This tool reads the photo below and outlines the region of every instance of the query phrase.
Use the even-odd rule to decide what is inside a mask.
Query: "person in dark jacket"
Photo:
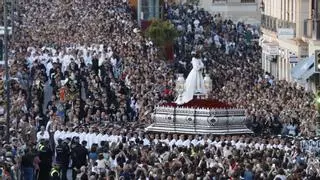
[[[33,180],[34,178],[34,164],[33,166],[34,157],[35,157],[33,153],[28,149],[25,150],[25,155],[22,156],[21,164],[22,172],[22,180]]]
[[[87,164],[88,151],[85,146],[86,142],[85,141],[81,144],[77,141],[79,141],[78,137],[76,142],[75,140],[73,147],[71,151],[71,155],[72,163],[73,173],[72,175],[75,180],[77,173],[77,172],[82,166],[86,166]]]
[[[52,164],[52,159],[53,153],[49,146],[49,141],[46,140],[43,144],[43,148],[40,149],[39,156],[41,163],[40,161],[39,167],[40,165],[39,179],[50,179],[50,172]]]
[[[63,180],[67,180],[67,173],[70,157],[70,149],[67,143],[68,142],[62,141],[60,138],[58,141],[58,146],[56,148],[56,162],[60,167],[61,179]]]

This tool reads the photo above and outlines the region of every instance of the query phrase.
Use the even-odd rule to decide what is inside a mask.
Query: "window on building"
[[[212,0],[213,3],[226,3],[228,1],[226,0]]]
[[[255,0],[241,0],[241,3],[255,3]]]

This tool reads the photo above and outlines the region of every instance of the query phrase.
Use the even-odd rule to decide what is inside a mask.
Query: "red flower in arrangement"
[[[199,108],[225,108],[227,109],[235,107],[233,106],[223,102],[217,101],[219,100],[209,99],[194,99],[189,102],[185,104],[181,105],[180,106],[173,102],[169,103],[166,103],[162,105],[165,106],[182,107]]]
[[[171,94],[172,92],[170,89],[166,88],[167,89],[164,89],[163,93],[165,94],[163,95],[167,95],[166,96]]]

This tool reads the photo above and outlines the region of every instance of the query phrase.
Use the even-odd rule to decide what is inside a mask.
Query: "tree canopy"
[[[169,21],[156,20],[151,23],[151,25],[147,28],[146,32],[146,36],[150,38],[156,46],[164,46],[167,44],[172,44],[177,36],[178,36],[178,32],[175,28],[174,25],[169,22]]]

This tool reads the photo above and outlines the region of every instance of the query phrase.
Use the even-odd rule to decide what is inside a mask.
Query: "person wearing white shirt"
[[[223,155],[226,159],[227,158],[231,155],[232,155],[232,147],[228,145],[226,145],[223,149]]]
[[[160,136],[160,142],[162,143],[166,143],[164,144],[168,145],[170,141],[167,139],[164,133],[163,132]]]
[[[254,146],[256,150],[260,150],[260,143],[258,142],[256,142]]]
[[[184,136],[182,135],[180,135],[178,140],[176,141],[175,145],[178,147],[182,147],[184,142]]]
[[[289,152],[287,151],[291,151],[291,146],[286,145],[285,147],[284,145],[284,151]]]
[[[50,118],[46,125],[45,131],[50,132],[52,123],[52,121]]]
[[[216,45],[219,49],[221,47],[220,38],[218,34],[217,33],[214,37],[215,46]]]
[[[198,141],[198,145],[200,145],[204,146],[207,142],[207,137],[205,134],[202,139],[201,137],[201,140]]]
[[[238,150],[242,149],[241,148],[242,142],[241,144],[240,140],[234,144],[235,148]]]
[[[99,66],[103,65],[105,61],[105,54],[103,52],[99,54],[98,62]]]
[[[96,138],[98,142],[99,147],[101,143],[102,140],[103,142],[103,134],[104,132],[102,128],[99,129],[99,134],[97,134]]]
[[[109,137],[108,133],[105,133],[104,131],[102,138],[101,136],[101,141],[108,142],[109,142]]]
[[[199,137],[197,134],[195,137],[191,142],[191,143],[193,146],[197,146],[199,143]]]
[[[112,134],[110,137],[109,135],[109,139],[110,143],[117,143],[118,142],[118,138],[116,134],[115,136],[115,132],[112,132]]]
[[[63,126],[62,129],[63,129],[60,134],[59,138],[63,140],[65,140],[67,137],[67,127]]]
[[[189,148],[190,148],[190,145],[193,138],[192,135],[189,135],[188,138],[189,139],[187,139],[183,142],[183,146]]]
[[[269,143],[266,145],[267,150],[268,149],[273,149],[273,144]]]
[[[196,28],[199,26],[200,22],[197,18],[196,21],[195,19],[193,23]]]
[[[40,140],[44,139],[45,140],[49,140],[49,135],[48,131],[46,131],[44,126],[41,126],[41,130],[37,133],[37,141],[40,142]]]
[[[93,137],[91,137],[92,139],[92,145],[95,144],[99,145],[100,143],[98,138],[97,137],[98,133],[95,131],[94,131],[91,136]]]
[[[110,63],[111,63],[113,67],[116,67],[117,63],[117,59],[116,58],[112,56],[110,59]]]
[[[150,142],[148,134],[145,134],[145,138],[143,140],[143,146],[150,146]]]
[[[261,152],[262,151],[265,150],[266,146],[264,143],[261,143],[259,148]]]
[[[199,141],[199,145],[200,144],[204,146],[205,144],[209,144],[207,145],[211,144],[212,141],[209,139],[207,135],[202,136],[204,137]]]
[[[91,66],[92,64],[92,55],[91,57],[90,52],[86,52],[85,54],[86,54],[84,57],[84,61],[86,66]]]
[[[60,138],[61,132],[61,128],[60,125],[54,133],[54,137],[55,145],[58,145],[58,139]]]
[[[169,147],[172,148],[173,146],[174,144],[175,146],[176,141],[177,140],[173,139],[169,142]]]
[[[216,147],[217,147],[217,143],[218,143],[216,139],[212,141],[211,144],[212,145]]]
[[[231,140],[230,142],[232,146],[235,146],[237,142],[235,140]]]
[[[159,134],[155,134],[155,138],[154,138],[153,142],[156,146],[160,141],[159,138]]]
[[[86,134],[87,147],[89,150],[94,142],[94,138],[93,140],[94,136],[94,133],[92,128],[90,128],[89,131],[90,132]]]
[[[136,139],[137,138],[133,136],[129,138],[129,140],[130,144],[131,142],[134,143],[135,143]]]
[[[193,25],[189,24],[187,26],[187,32],[192,32],[192,26]]]
[[[34,54],[31,54],[27,59],[29,69],[30,68],[31,68],[34,63],[35,59],[35,58]]]
[[[216,148],[220,148],[221,146],[221,142],[219,137],[215,137],[214,141],[212,143]]]
[[[67,138],[72,139],[73,131],[72,133],[72,128],[70,127],[68,127],[68,130],[65,136],[66,140]]]
[[[167,145],[169,145],[172,140],[172,135],[170,134],[168,134],[166,140],[168,143]]]
[[[283,144],[279,144],[279,146],[278,144],[276,148],[280,149],[281,150],[285,149],[284,148],[284,145]]]
[[[109,48],[108,46],[107,51],[106,58],[110,59],[112,57],[113,53],[113,52],[110,46]]]
[[[46,64],[45,62],[46,72],[46,73],[49,78],[50,72],[50,71],[53,67],[52,61],[54,60],[50,59],[49,60]]]
[[[222,146],[223,141],[218,141],[215,146],[217,148],[221,148]]]
[[[285,146],[285,141],[281,140],[279,144],[278,143],[277,148],[280,148],[278,149],[283,150]]]
[[[79,129],[77,128],[76,127],[72,134],[72,138],[78,137],[80,139]]]
[[[80,128],[79,133],[79,140],[81,144],[83,141],[85,141],[86,135],[86,133],[85,133],[83,128]]]

